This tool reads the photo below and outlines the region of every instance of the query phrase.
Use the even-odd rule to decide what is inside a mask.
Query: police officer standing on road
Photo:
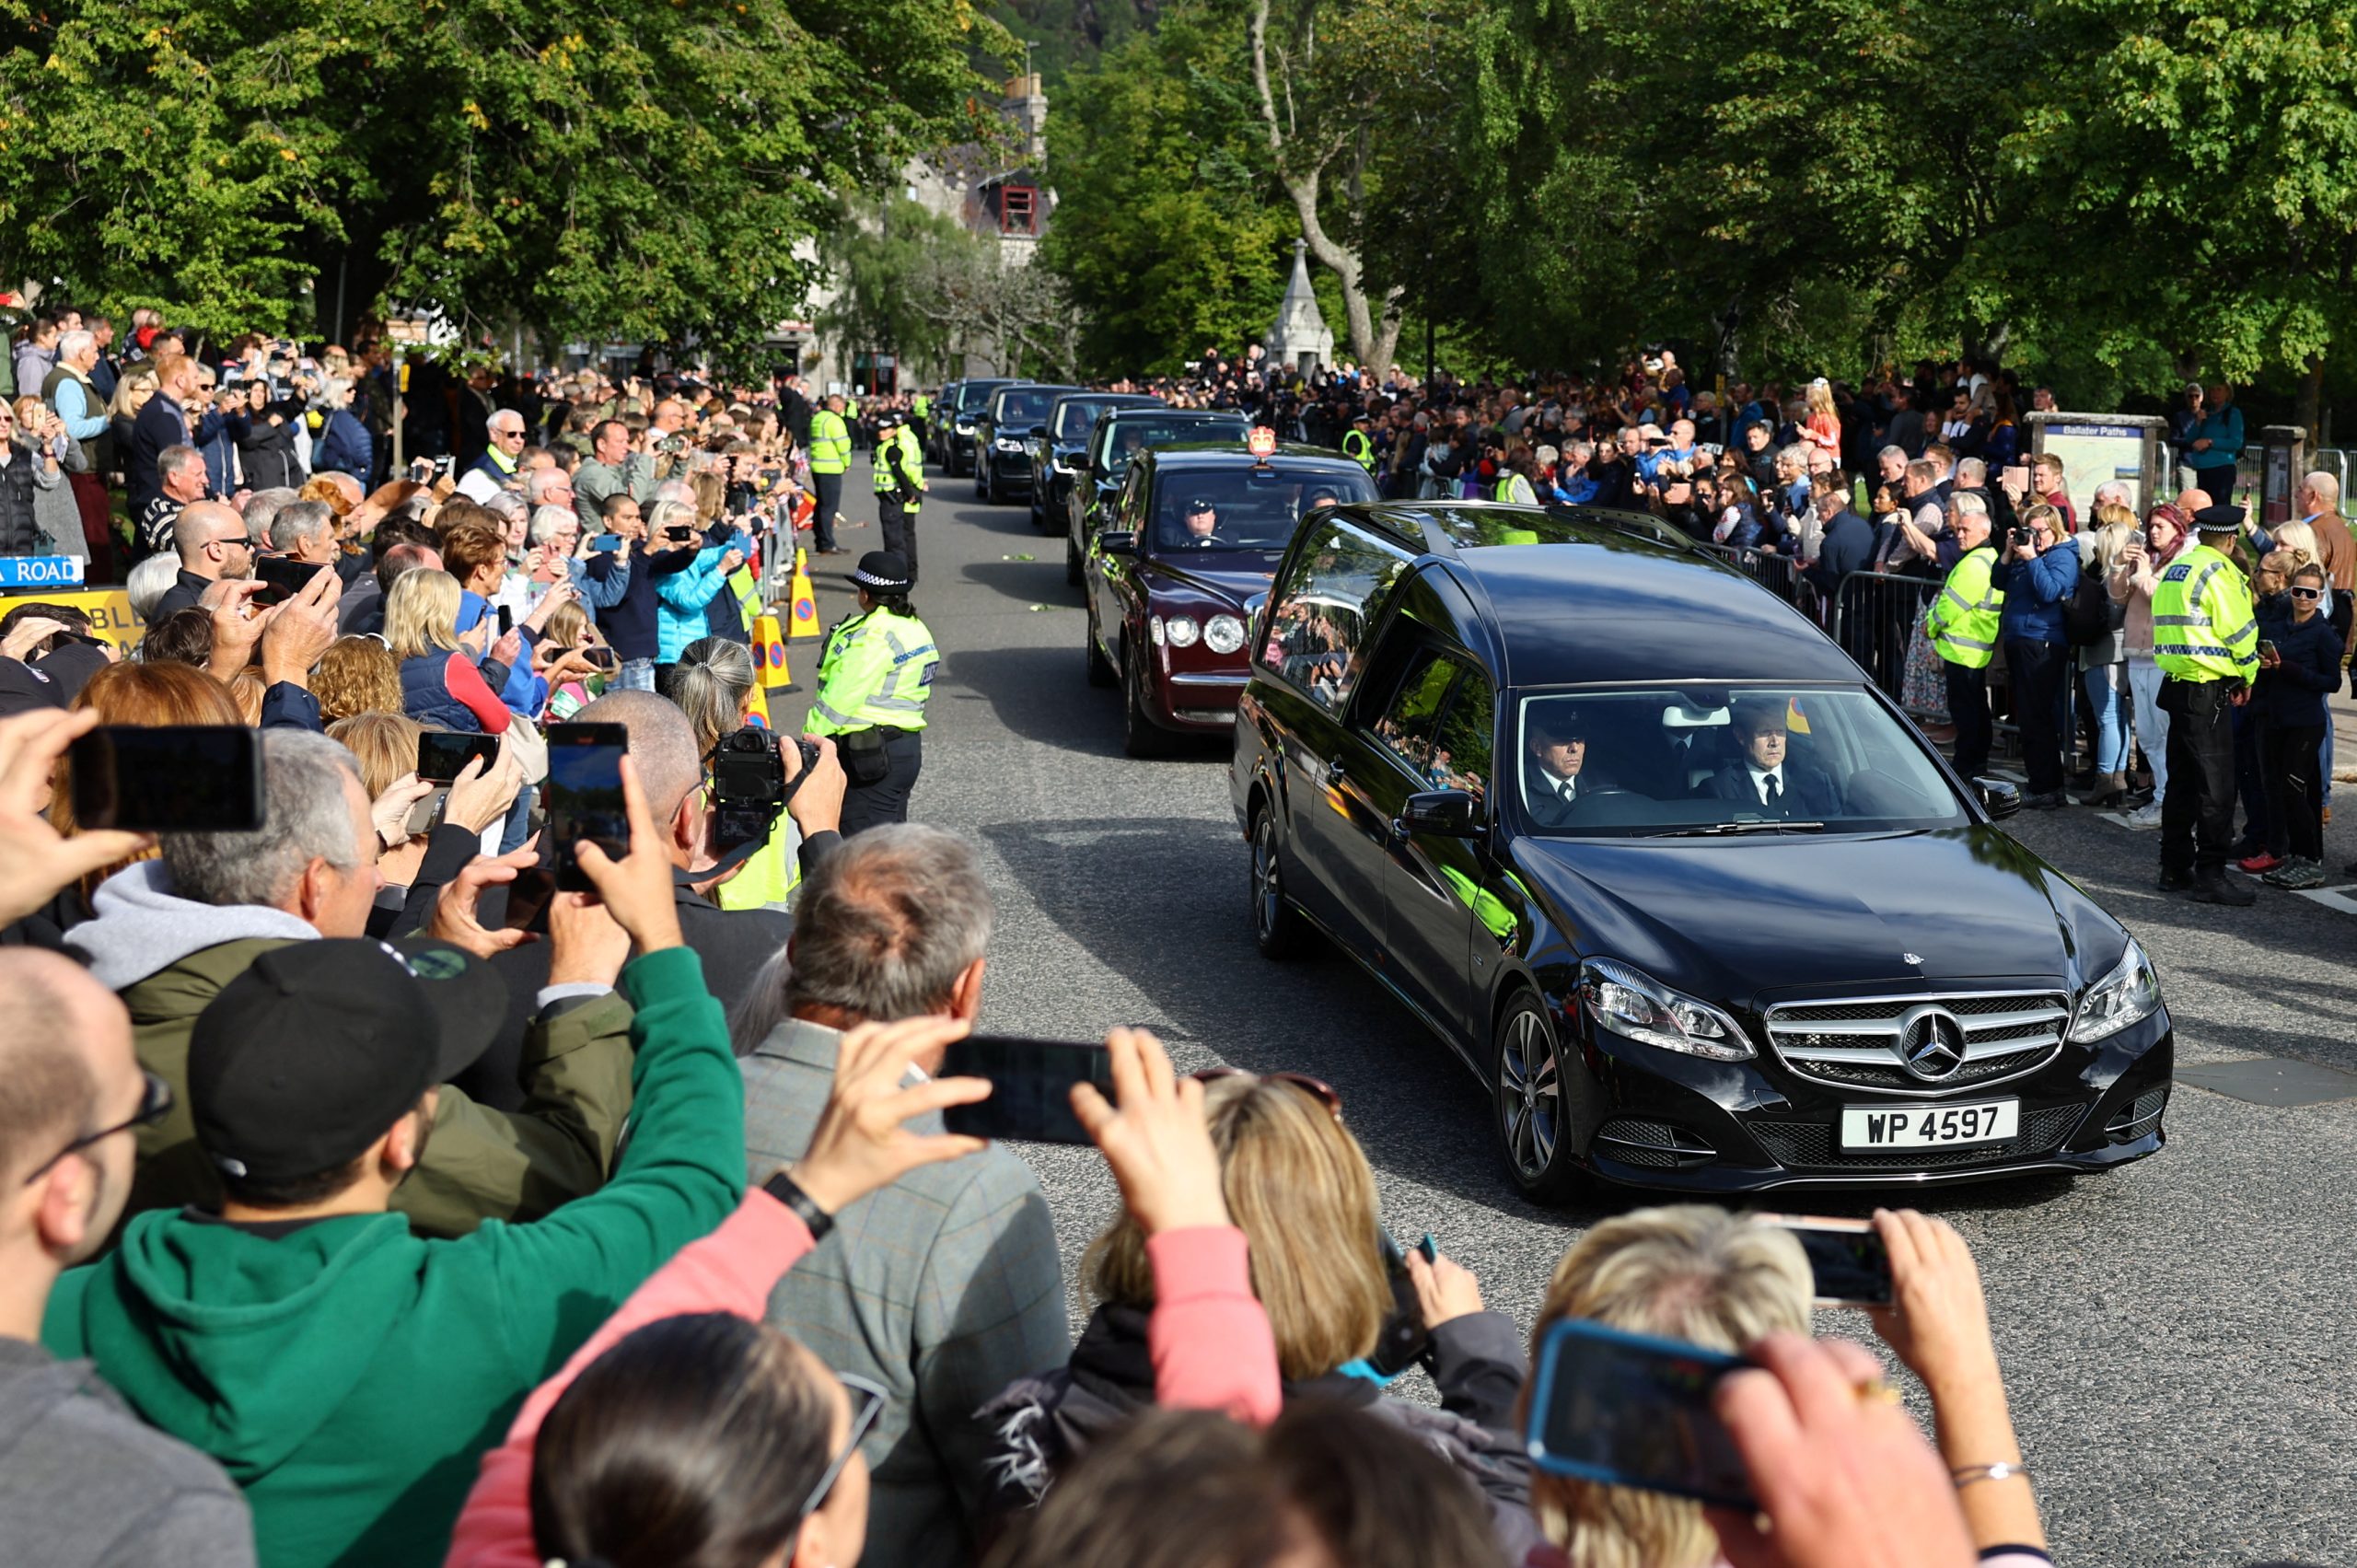
[[[820,655],[818,692],[805,728],[813,736],[832,736],[849,783],[842,810],[841,830],[845,837],[870,826],[907,821],[910,796],[921,769],[924,705],[941,662],[932,635],[908,602],[913,580],[903,558],[889,550],[865,553],[847,579],[859,588],[859,610],[830,632]]]
[[[811,419],[808,453],[816,506],[813,523],[818,552],[822,554],[842,553],[834,537],[834,524],[840,515],[843,480],[852,455],[852,436],[843,414],[844,400],[840,392],[830,392]]]
[[[1949,713],[1956,727],[1954,760],[1957,772],[1968,780],[1987,771],[1993,733],[1985,676],[1997,643],[2003,596],[1991,582],[1998,553],[1990,543],[1991,520],[1984,507],[1957,507],[1952,528],[1964,551],[1926,615],[1925,628],[1944,665]]]
[[[2238,563],[2220,550],[2240,533],[2246,511],[2240,506],[2217,504],[2194,514],[2197,541],[2163,569],[2153,598],[2154,660],[2165,678],[2156,705],[2171,715],[2167,737],[2168,788],[2163,798],[2160,887],[2165,890],[2188,889],[2195,901],[2243,906],[2255,902],[2255,892],[2233,882],[2226,873],[2235,796],[2234,746],[2230,708],[2247,702],[2258,668],[2258,633],[2249,585]]]
[[[1372,474],[1376,461],[1375,451],[1368,429],[1370,415],[1363,406],[1351,415],[1351,428],[1342,436],[1341,447],[1344,454]]]
[[[877,413],[877,436],[873,457],[873,477],[884,548],[899,555],[912,584],[918,573],[918,554],[915,537],[917,515],[927,488],[922,449],[899,412],[886,408]]]

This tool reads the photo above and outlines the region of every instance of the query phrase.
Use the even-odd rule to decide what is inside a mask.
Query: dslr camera
[[[2035,536],[2032,529],[2025,526],[2015,525],[2009,529],[2008,540],[2010,545],[2016,548],[2033,543]]]
[[[762,726],[749,725],[720,737],[711,756],[711,769],[714,811],[711,847],[718,854],[767,838],[793,793],[786,777],[776,735]],[[802,761],[795,784],[807,777],[820,757],[816,742],[802,737],[792,737]]]

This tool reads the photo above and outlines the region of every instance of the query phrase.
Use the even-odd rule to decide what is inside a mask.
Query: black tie
[[[1772,813],[1779,810],[1781,803],[1781,789],[1777,776],[1772,773],[1765,777],[1765,801],[1767,809]]]

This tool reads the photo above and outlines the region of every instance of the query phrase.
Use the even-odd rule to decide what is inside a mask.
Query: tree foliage
[[[326,314],[340,274],[351,315],[381,301],[436,307],[470,336],[516,319],[559,338],[697,339],[725,354],[744,349],[799,307],[807,279],[790,251],[827,224],[839,193],[885,184],[911,151],[977,135],[991,92],[972,62],[1007,52],[1007,36],[961,0],[907,0],[887,8],[843,0],[672,0],[618,9],[542,0],[323,0],[294,8],[179,0],[0,0],[0,273],[61,280],[74,297],[162,307],[175,319],[204,326],[295,325],[297,315]]]

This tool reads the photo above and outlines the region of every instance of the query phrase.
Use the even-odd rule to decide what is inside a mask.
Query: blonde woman
[[[459,732],[502,734],[508,726],[509,713],[476,665],[481,650],[469,648],[456,627],[463,597],[458,580],[446,572],[419,569],[401,574],[387,595],[386,640],[399,668],[405,713],[423,723]]]
[[[1532,1333],[1534,1346],[1558,1320],[1573,1318],[1739,1353],[1773,1333],[1811,1334],[1812,1272],[1797,1240],[1783,1228],[1705,1204],[1641,1209],[1597,1224],[1558,1263]],[[1873,1315],[1873,1328],[1929,1390],[1937,1420],[1938,1446],[1952,1473],[1983,1568],[2047,1568],[2045,1536],[2009,1415],[1979,1276],[1968,1249],[1951,1225],[1910,1211],[1885,1212],[1873,1221],[1891,1262],[1894,1306]],[[1527,1556],[1527,1568],[1703,1568],[1723,1562],[1719,1541],[1697,1502],[1541,1473],[1532,1478],[1532,1509],[1549,1545]]]
[[[1452,1263],[1412,1260],[1432,1335],[1440,1411],[1383,1397],[1376,1382],[1342,1370],[1371,1353],[1395,1299],[1379,1249],[1379,1221],[1373,1175],[1329,1086],[1295,1074],[1258,1075],[1225,1068],[1206,1076],[1205,1108],[1229,1214],[1248,1238],[1251,1286],[1271,1322],[1286,1400],[1327,1399],[1367,1410],[1400,1424],[1469,1474],[1492,1498],[1493,1519],[1516,1558],[1538,1544],[1521,1503],[1523,1463],[1510,1417],[1525,1364],[1510,1321],[1483,1308],[1472,1276]],[[979,1415],[993,1439],[986,1463],[994,1510],[1033,1507],[1061,1472],[1128,1415],[1155,1402],[1146,1322],[1155,1300],[1145,1235],[1135,1220],[1124,1217],[1095,1239],[1083,1268],[1098,1304],[1065,1366],[1015,1383]]]
[[[432,834],[408,832],[411,810],[435,789],[415,778],[420,738],[427,727],[398,713],[370,711],[338,720],[326,733],[354,755],[385,847],[377,864],[384,884],[404,893],[401,910],[381,902],[368,927],[375,935],[417,929],[431,918],[435,894],[479,853],[482,833],[504,818],[522,786],[522,770],[507,748],[494,763],[451,785]]]
[[[2129,679],[2125,605],[2111,598],[2107,587],[2093,596],[2108,612],[2108,629],[2100,639],[2077,648],[2082,684],[2095,724],[2094,784],[2084,804],[2099,807],[2118,807],[2126,805],[2130,792],[2127,770],[2132,727],[2133,696]],[[2131,546],[2137,533],[2135,515],[2126,506],[2106,502],[2095,507],[2089,530],[2079,540],[2084,575],[2106,586]]]
[[[1801,426],[1804,437],[1813,447],[1839,456],[1840,445],[1840,425],[1829,381],[1821,377],[1812,380],[1806,390],[1805,415]]]
[[[757,675],[749,647],[726,638],[707,637],[687,645],[674,664],[663,668],[656,688],[688,715],[706,766],[723,738],[746,726]],[[783,812],[761,846],[746,857],[739,871],[719,885],[714,896],[723,909],[785,908],[798,881],[799,830]],[[765,729],[761,732],[766,745],[781,744]],[[715,851],[725,853],[731,845],[714,844]]]

